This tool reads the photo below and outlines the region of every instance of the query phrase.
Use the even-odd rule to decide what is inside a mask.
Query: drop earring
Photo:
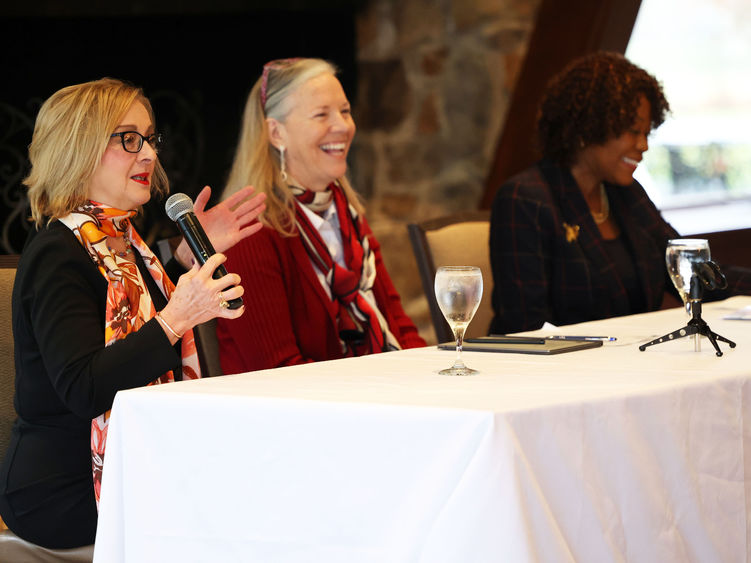
[[[283,145],[279,147],[280,157],[280,167],[282,180],[286,182],[287,180],[286,164],[285,159],[285,153],[286,149]]]

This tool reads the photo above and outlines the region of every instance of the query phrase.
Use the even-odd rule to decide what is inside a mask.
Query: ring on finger
[[[228,302],[223,296],[222,292],[218,292],[219,302],[219,304],[220,308],[225,309],[229,308],[229,304]]]

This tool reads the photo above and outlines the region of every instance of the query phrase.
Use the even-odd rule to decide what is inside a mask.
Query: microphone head
[[[716,263],[710,260],[709,261],[696,263],[692,263],[692,272],[702,283],[706,287],[711,290],[718,289],[725,289],[727,286],[727,282],[726,278]]]
[[[187,213],[193,212],[193,203],[189,196],[183,193],[175,193],[168,198],[165,204],[165,209],[166,213],[171,220],[176,221],[181,217]]]

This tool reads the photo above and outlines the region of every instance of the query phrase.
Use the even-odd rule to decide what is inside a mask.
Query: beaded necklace
[[[115,249],[108,243],[107,246],[110,251],[114,253],[118,256],[122,258],[127,258],[128,254],[132,252],[132,246],[131,242],[128,238],[124,236],[123,239],[126,247],[124,251],[119,251]]]

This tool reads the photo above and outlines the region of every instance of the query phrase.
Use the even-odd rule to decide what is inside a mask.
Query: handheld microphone
[[[204,230],[193,211],[193,202],[188,196],[182,193],[175,193],[166,200],[165,210],[169,218],[176,222],[183,236],[199,264],[203,265],[216,252]],[[228,274],[226,268],[220,264],[213,273],[212,278],[218,279]],[[237,309],[243,306],[243,299],[239,297],[228,301],[230,309]]]

